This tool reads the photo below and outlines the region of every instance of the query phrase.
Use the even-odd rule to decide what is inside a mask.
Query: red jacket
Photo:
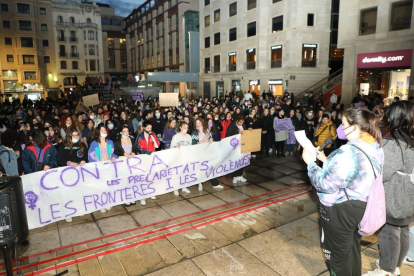
[[[148,138],[148,143],[147,140],[146,140],[144,132],[137,137],[137,144],[136,142],[137,149],[139,154],[150,154],[155,151],[155,144],[156,142],[157,147],[161,146],[160,145],[160,143],[154,132]],[[153,139],[154,137],[155,143],[153,141],[151,138],[152,135]]]
[[[226,133],[228,128],[232,121],[231,119],[227,120],[229,119],[226,119],[221,122],[223,129],[220,134],[222,139],[226,138]]]

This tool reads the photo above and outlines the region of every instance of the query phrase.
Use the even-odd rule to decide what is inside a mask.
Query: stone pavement
[[[219,181],[226,187],[222,190],[214,190],[208,181],[201,192],[195,187],[191,188],[192,193],[175,196],[171,193],[160,196],[155,200],[147,200],[147,206],[136,205],[129,207],[117,206],[107,213],[97,212],[73,219],[71,223],[62,221],[31,231],[29,236],[30,246],[18,248],[20,269],[27,275],[53,275],[68,270],[67,275],[157,275],[317,275],[328,275],[320,245],[317,208],[318,202],[316,194],[308,183],[305,165],[298,156],[290,156],[283,158],[270,157],[252,159],[251,164],[245,171],[248,182],[242,185],[233,185],[231,176],[221,177]],[[363,239],[362,245],[363,267],[364,271],[373,269],[375,260],[379,255],[376,235]],[[402,266],[402,275],[414,275],[414,268]],[[4,266],[0,275],[5,275]]]

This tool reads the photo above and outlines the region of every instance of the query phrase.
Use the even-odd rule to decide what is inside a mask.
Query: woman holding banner
[[[246,127],[244,123],[245,119],[243,115],[239,115],[238,117],[235,117],[235,119],[230,125],[227,130],[226,135],[226,137],[228,137],[239,134],[242,134],[245,129],[246,131]],[[233,175],[233,184],[237,184],[239,181],[243,183],[247,181],[243,176],[244,169],[242,168],[232,173],[234,174]]]
[[[274,119],[274,125],[273,125],[275,132],[276,150],[278,158],[279,157],[285,157],[285,151],[286,141],[288,138],[288,130],[284,128],[285,129],[278,128],[279,123],[278,125],[277,121],[285,119],[285,113],[283,109],[281,109]]]

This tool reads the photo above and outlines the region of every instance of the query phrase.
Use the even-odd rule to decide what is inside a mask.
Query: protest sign
[[[51,169],[22,176],[29,229],[38,228],[57,221],[72,217],[90,213],[113,206],[167,193],[204,182],[210,179],[229,174],[250,164],[250,154],[241,154],[240,135],[236,135],[211,144],[208,143],[156,152],[149,155],[142,154],[128,159],[117,160],[113,162],[107,161],[86,164],[75,168],[70,166]]]
[[[132,100],[137,101],[143,101],[144,99],[144,94],[139,92],[135,92],[137,93],[131,93]]]
[[[80,101],[75,109],[76,114],[77,113],[82,112],[87,112],[88,108],[89,107],[87,107],[81,102]]]
[[[159,96],[159,102],[161,107],[167,107],[178,106],[179,99],[178,97],[179,93],[160,93]]]
[[[286,118],[288,119],[279,119],[274,121],[276,131],[287,130],[294,128],[294,127],[290,118]]]
[[[245,153],[256,152],[261,150],[261,133],[262,129],[255,129],[251,130],[244,130],[242,135],[241,133],[241,153]]]
[[[92,95],[81,97],[83,98],[83,102],[85,106],[89,107],[91,106],[98,105],[99,103],[99,99],[98,94],[94,94]]]

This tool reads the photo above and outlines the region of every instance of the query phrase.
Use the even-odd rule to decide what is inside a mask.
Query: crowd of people
[[[322,213],[321,229],[324,240],[322,244],[332,275],[361,275],[360,237],[357,231],[359,222],[363,216],[371,185],[377,173],[383,173],[387,202],[387,223],[382,229],[379,236],[381,255],[376,273],[389,272],[394,273],[406,258],[409,241],[409,224],[414,221],[414,208],[405,206],[414,200],[408,192],[402,193],[395,187],[397,182],[409,185],[414,161],[414,106],[412,97],[407,101],[401,101],[396,97],[390,107],[385,107],[380,94],[357,95],[349,107],[339,103],[340,98],[334,93],[325,106],[323,93],[306,92],[299,98],[287,92],[280,96],[275,96],[269,91],[265,91],[260,95],[248,92],[230,92],[219,98],[180,99],[176,107],[161,107],[157,98],[148,97],[145,101],[103,100],[97,107],[80,110],[77,101],[66,98],[56,100],[44,99],[34,102],[28,100],[3,103],[0,118],[1,143],[0,147],[1,173],[16,176],[63,166],[80,167],[89,162],[113,161],[119,158],[129,158],[139,154],[151,154],[156,151],[214,142],[252,129],[261,129],[262,146],[259,152],[252,153],[252,158],[271,155],[280,158],[298,153],[308,165],[309,176],[319,195]],[[303,130],[316,147],[325,147],[317,155],[320,163],[316,164],[309,153],[298,145],[293,131]],[[246,182],[241,169],[233,173],[233,183]],[[279,128],[281,120],[291,121],[291,128]],[[210,179],[215,189],[223,189],[217,179]],[[403,195],[407,201],[390,200]],[[189,189],[183,188],[181,192],[190,193]],[[197,189],[204,189],[201,182]],[[414,259],[414,245],[411,254]],[[140,203],[146,205],[145,198]],[[131,201],[126,206],[136,203]],[[397,155],[400,148],[401,156]]]

